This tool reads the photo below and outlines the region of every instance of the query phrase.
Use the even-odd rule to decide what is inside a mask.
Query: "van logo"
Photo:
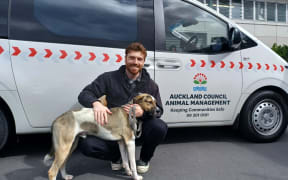
[[[207,76],[205,74],[201,73],[197,73],[194,77],[193,80],[194,78],[194,84],[197,85],[193,87],[193,91],[207,91],[207,88],[208,87],[202,86],[207,84]]]
[[[194,77],[194,84],[207,84],[207,76],[205,74],[201,73],[197,73]]]

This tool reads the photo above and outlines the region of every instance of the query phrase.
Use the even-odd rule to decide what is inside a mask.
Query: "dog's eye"
[[[152,104],[154,102],[150,101],[146,101],[147,103]]]

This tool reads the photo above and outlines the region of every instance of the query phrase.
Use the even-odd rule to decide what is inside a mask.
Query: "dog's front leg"
[[[120,151],[123,165],[123,167],[125,170],[127,175],[131,176],[132,174],[131,170],[130,169],[128,159],[127,150],[124,144],[124,142],[125,141],[122,140],[118,141]]]
[[[128,153],[130,165],[132,171],[132,175],[134,180],[142,180],[143,178],[143,177],[138,175],[137,172],[136,166],[135,151],[135,138],[132,138],[132,139],[126,142]]]

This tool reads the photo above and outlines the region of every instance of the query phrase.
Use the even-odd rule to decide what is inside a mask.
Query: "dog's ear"
[[[142,101],[145,96],[143,96],[145,95],[141,93],[139,94],[133,98],[133,104],[137,104],[141,101]]]
[[[104,95],[99,98],[98,99],[101,103],[102,104],[105,106],[107,106],[107,104],[106,95]]]

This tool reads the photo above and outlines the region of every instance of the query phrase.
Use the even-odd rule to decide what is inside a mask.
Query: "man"
[[[142,144],[140,159],[136,161],[138,173],[144,173],[148,171],[149,167],[149,163],[154,153],[156,148],[164,139],[168,129],[166,123],[160,119],[159,119],[163,112],[163,109],[158,87],[156,83],[151,79],[147,71],[143,68],[147,54],[146,50],[142,44],[138,43],[132,43],[126,48],[125,55],[125,64],[115,71],[103,73],[92,82],[83,89],[78,98],[79,101],[83,106],[93,108],[95,120],[101,125],[107,123],[107,113],[111,113],[109,108],[123,106],[124,110],[129,114],[129,109],[133,106],[127,104],[131,99],[139,93],[148,93],[155,97],[157,104],[157,114],[156,116],[143,111],[143,109],[138,105],[136,105],[135,112],[137,118],[143,121],[142,130],[142,134],[139,140]],[[93,136],[88,136],[84,139],[80,138],[79,145],[81,152],[85,155],[105,160],[110,160],[111,162],[112,170],[120,170],[122,167],[121,161],[119,161],[121,156],[117,142],[103,140]],[[99,102],[98,98],[105,94],[107,96],[108,108],[104,106]]]

